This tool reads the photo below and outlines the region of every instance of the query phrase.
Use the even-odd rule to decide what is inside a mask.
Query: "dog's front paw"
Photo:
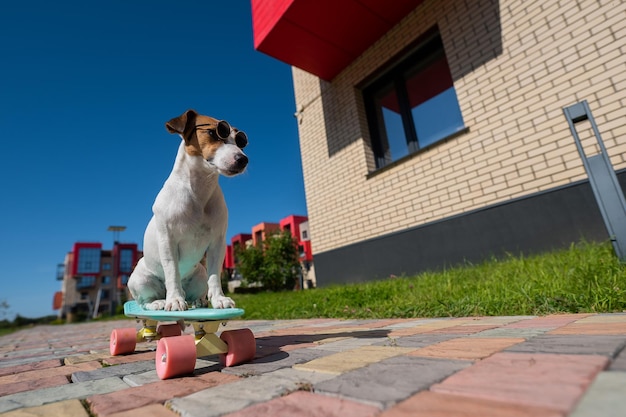
[[[215,297],[211,297],[211,301],[212,307],[218,309],[229,308],[233,308],[235,307],[235,303],[231,298],[224,296],[213,296]]]
[[[166,304],[166,300],[156,300],[151,302],[143,304],[143,308],[146,310],[150,310],[154,311],[158,310],[162,310],[164,309]]]
[[[187,305],[185,301],[184,297],[176,296],[175,297],[167,298],[165,304],[165,308],[163,308],[167,311],[182,311],[187,310]]]

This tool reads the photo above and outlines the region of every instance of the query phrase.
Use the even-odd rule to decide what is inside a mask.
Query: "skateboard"
[[[256,353],[256,343],[251,329],[242,329],[222,331],[219,338],[216,334],[221,324],[225,325],[228,320],[244,315],[244,310],[237,308],[216,309],[210,308],[197,308],[181,311],[145,310],[134,301],[129,301],[124,304],[124,315],[135,318],[143,324],[141,329],[130,328],[114,329],[111,334],[110,343],[110,352],[112,356],[133,353],[138,342],[158,340],[156,352],[155,365],[158,376],[162,380],[193,373],[197,357],[219,354],[222,364],[227,367],[233,366],[253,359]],[[194,327],[194,335],[183,335],[182,331],[188,324]]]

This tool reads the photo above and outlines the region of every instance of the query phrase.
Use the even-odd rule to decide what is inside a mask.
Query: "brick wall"
[[[615,169],[626,167],[626,1],[521,1],[427,0],[375,44],[330,83],[298,69],[293,70],[299,131],[309,220],[314,254],[363,240],[584,179],[586,175],[562,111],[562,107],[587,99]],[[362,101],[357,86],[435,24],[439,26],[467,132],[420,153],[401,163],[376,172]]]

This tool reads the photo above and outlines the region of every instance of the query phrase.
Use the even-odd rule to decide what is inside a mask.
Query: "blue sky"
[[[180,140],[166,131],[163,123],[190,108],[226,121],[247,133],[250,142],[246,150],[251,162],[245,175],[220,180],[230,212],[228,239],[263,221],[276,222],[289,214],[306,214],[291,72],[290,66],[254,50],[250,4],[248,0],[216,1],[115,0],[90,2],[80,1],[40,1],[6,2],[0,15],[0,159],[0,262],[0,301],[5,300],[11,305],[11,313],[33,318],[53,313],[52,296],[61,286],[55,279],[56,266],[76,241],[100,241],[109,249],[114,239],[108,225],[126,225],[120,241],[142,243],[143,231],[150,217],[153,200],[170,171]]]

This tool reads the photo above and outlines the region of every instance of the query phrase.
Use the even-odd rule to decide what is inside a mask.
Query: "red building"
[[[252,240],[254,245],[257,245],[264,241],[266,237],[272,233],[280,230],[280,225],[277,223],[273,223],[263,222],[252,227]]]
[[[311,262],[313,259],[311,248],[311,242],[308,236],[308,232],[303,236],[301,228],[301,225],[308,222],[308,217],[304,216],[291,215],[279,221],[280,231],[289,231],[293,237],[297,240],[300,256],[300,262]]]
[[[53,308],[59,311],[59,316],[71,321],[79,317],[96,316],[103,313],[113,314],[116,307],[128,298],[126,287],[129,277],[137,262],[142,255],[136,243],[121,243],[115,242],[112,250],[104,250],[100,242],[77,242],[72,246],[72,251],[67,253],[64,263],[59,265],[57,272],[57,280],[62,281],[62,290],[54,294],[53,303]]]
[[[228,271],[236,287],[237,272],[236,271],[237,262],[236,255],[239,248],[244,248],[250,245],[256,245],[262,243],[270,234],[282,231],[288,231],[295,239],[298,245],[300,260],[302,265],[303,279],[303,288],[310,288],[315,287],[315,275],[313,265],[313,257],[307,216],[291,215],[282,219],[277,223],[263,222],[258,224],[253,227],[250,234],[241,233],[235,236],[231,239],[231,245],[227,246],[226,254],[224,262],[224,270]]]

